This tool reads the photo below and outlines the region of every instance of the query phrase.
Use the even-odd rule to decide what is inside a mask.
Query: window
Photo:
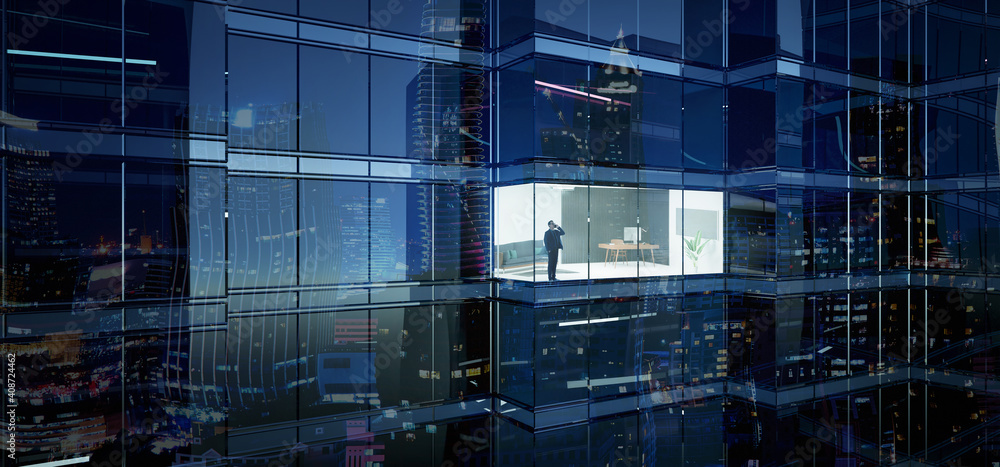
[[[293,150],[297,148],[297,131],[296,50],[294,45],[274,41],[230,35],[229,46],[229,146],[238,148],[277,149]]]

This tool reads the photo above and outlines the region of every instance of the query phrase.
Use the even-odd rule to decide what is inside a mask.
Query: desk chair
[[[624,244],[624,239],[612,239],[608,244],[615,245]],[[614,249],[615,253],[614,260],[616,266],[617,264],[619,256],[623,250],[615,248],[617,249]],[[610,249],[606,251],[606,255],[605,264],[607,264],[609,255],[612,250]]]

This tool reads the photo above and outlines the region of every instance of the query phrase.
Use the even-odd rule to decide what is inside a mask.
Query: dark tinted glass
[[[559,0],[536,0],[534,6],[535,30],[540,33],[585,40],[588,38],[588,2],[571,1],[566,3]]]
[[[641,152],[636,154],[637,162],[649,165],[668,167],[682,167],[681,143],[682,108],[681,82],[677,80],[648,74],[643,74],[644,90],[642,97],[646,102],[635,126],[638,130],[635,136],[640,143]]]
[[[375,20],[372,24],[377,24],[378,15],[370,15],[368,0],[355,0],[348,2],[325,0],[299,0],[299,12],[301,16],[360,26],[364,26]]]
[[[812,89],[812,98],[815,103],[812,108],[811,117],[805,120],[804,130],[807,136],[806,145],[807,160],[811,156],[817,169],[840,170],[847,170],[848,165],[847,152],[847,90],[824,84],[813,84]]]
[[[498,119],[497,123],[499,143],[505,147],[505,151],[499,151],[498,158],[502,161],[508,161],[531,157],[533,153],[536,136],[534,132],[534,114],[535,90],[533,62],[529,61],[498,72]]]
[[[724,163],[722,138],[723,130],[721,123],[723,99],[723,92],[721,87],[714,87],[685,83],[684,88],[683,115],[683,151],[685,167],[709,170],[722,168]]]
[[[684,0],[684,60],[715,66],[723,66],[723,39],[726,18],[723,13],[725,2],[721,0]]]
[[[858,91],[852,91],[850,101],[850,157],[851,165],[849,170],[873,174],[879,173],[879,134],[881,111],[880,100],[877,95]]]
[[[416,154],[415,131],[418,124],[414,108],[417,102],[419,81],[418,74],[426,65],[413,61],[379,57],[372,57],[371,62],[371,85],[376,91],[371,93],[371,154],[376,155],[406,157]]]
[[[779,54],[785,55],[810,61],[812,57],[813,4],[812,0],[801,0],[790,2],[777,2],[777,8],[776,33],[778,41]]]
[[[679,14],[684,0],[663,0],[655,2],[641,2],[639,14],[641,19],[638,47],[640,51],[681,59],[682,35],[682,27],[683,17]]]
[[[631,50],[636,50],[638,33],[638,0],[591,0],[589,4],[590,8],[590,37],[592,42],[603,45],[613,45],[620,34],[624,45]]]
[[[126,62],[125,98],[121,105],[126,116],[126,126],[132,126],[184,130],[202,134],[220,134],[225,130],[217,123],[224,118],[225,66],[225,24],[216,6],[195,2],[191,3],[171,4],[143,0],[125,3],[126,37],[125,56],[134,63]],[[197,44],[197,47],[179,47],[178,44]]]
[[[438,2],[431,3],[408,0],[370,0],[370,15],[369,24],[372,29],[389,31],[412,35],[423,35],[426,31],[426,37],[433,37],[429,27],[435,22],[422,23],[422,18],[447,15],[447,12],[437,13],[434,8]]]
[[[302,46],[300,50],[299,87],[300,111],[300,146],[303,151],[343,154],[368,154],[369,127],[368,96],[369,91],[368,56],[336,50]]]
[[[10,95],[9,112],[22,118],[96,124],[102,122],[107,126],[119,126],[123,118],[121,80],[122,61],[121,10],[117,5],[65,5],[57,19],[41,11],[37,3],[23,2],[12,7],[21,13],[8,13],[7,20],[11,27],[7,48],[7,84]],[[128,69],[143,68],[128,64]]]
[[[863,75],[875,77],[879,75],[880,50],[878,37],[882,34],[878,5],[877,3],[862,8],[852,9],[851,14],[850,51],[851,71]]]
[[[727,18],[729,22],[729,65],[736,65],[776,54],[776,32],[777,26],[776,3],[783,3],[782,7],[791,9],[796,2],[777,2],[773,0],[758,1],[730,0],[728,7],[732,15],[731,21]],[[794,28],[798,27],[801,22],[802,16],[786,18],[790,23],[789,39],[792,43],[788,46],[793,48],[801,36]]]
[[[283,0],[279,1],[269,0],[228,0],[229,5],[240,7],[287,14],[295,14],[297,11],[297,0]]]
[[[729,91],[729,117],[733,123],[729,128],[729,167],[734,170],[752,170],[775,165],[776,148],[775,121],[776,108],[774,81],[769,80],[758,83],[731,87]]]
[[[535,24],[533,9],[534,0],[512,0],[501,2],[497,6],[499,21],[498,27],[499,31],[498,33],[499,45],[503,45],[532,32]]]
[[[847,11],[844,5],[844,0],[830,2],[822,2],[817,8],[815,19],[815,63],[844,70],[847,66]]]

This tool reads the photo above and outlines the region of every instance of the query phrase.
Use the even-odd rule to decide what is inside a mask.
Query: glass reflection
[[[143,280],[126,285],[122,272],[122,163],[92,157],[84,160],[74,169],[60,167],[55,154],[25,148],[14,152],[7,152],[7,240],[6,303],[13,306],[47,303],[73,304],[74,310],[98,309],[123,300],[125,294],[142,287]],[[170,284],[161,284],[161,293],[170,293]],[[134,270],[130,276],[144,275],[145,270]],[[78,195],[83,192],[89,193],[86,197]],[[150,237],[150,251],[154,248]],[[141,221],[135,218],[137,228]],[[171,197],[170,204],[177,201]]]
[[[78,457],[93,453],[96,459],[107,459],[110,453],[122,444],[124,422],[122,385],[122,355],[123,341],[121,337],[96,338],[77,332],[50,335],[44,340],[25,341],[9,344],[8,351],[13,357],[17,381],[11,380],[16,388],[4,402],[6,408],[15,412],[10,418],[19,434],[14,453],[19,462],[36,463]]]
[[[430,464],[437,465],[875,465],[879,464],[992,465],[1000,461],[995,443],[998,294],[993,289],[999,196],[993,189],[996,90],[976,74],[997,67],[997,1],[893,2],[506,0],[496,5],[498,25],[480,0],[230,3],[130,1],[122,7],[14,0],[2,3],[7,32],[45,20],[28,44],[9,36],[3,114],[3,340],[15,361],[17,414],[19,464],[37,464],[88,455],[97,464],[194,465]],[[567,231],[551,284],[543,234],[550,219]],[[234,27],[240,17],[297,27],[297,39]],[[589,43],[590,60],[557,55]],[[773,76],[741,77],[744,65],[759,65]],[[483,53],[494,35],[502,46],[489,60]],[[37,13],[40,6],[59,3],[59,15]],[[543,40],[561,45],[527,56]],[[534,31],[541,40],[514,45]]]
[[[223,431],[226,423],[228,402],[225,384],[226,373],[216,361],[225,353],[225,332],[200,332],[188,333],[174,332],[161,336],[143,336],[126,339],[125,348],[127,365],[125,388],[127,411],[126,437],[123,445],[128,447],[129,462],[141,462],[145,465],[176,465],[187,460],[226,452],[226,440]]]
[[[989,429],[997,404],[987,380],[976,376],[1000,357],[992,342],[996,293],[932,287],[926,291],[878,290],[774,299],[717,293],[634,301],[609,301],[538,308],[503,304],[497,314],[500,414],[481,417],[491,365],[486,339],[489,304],[426,306],[230,319],[227,330],[102,337],[77,331],[30,336],[43,329],[25,322],[17,326],[25,336],[9,345],[20,373],[17,420],[24,442],[18,453],[24,459],[59,459],[90,453],[94,460],[109,459],[125,445],[132,462],[171,465],[223,457],[240,447],[239,438],[221,428],[253,429],[271,424],[378,410],[382,417],[324,421],[331,435],[318,442],[267,446],[231,460],[251,463],[288,454],[292,445],[298,459],[386,459],[473,459],[481,465],[543,459],[655,459],[669,452],[693,462],[715,462],[715,458],[772,459],[775,452],[798,456],[797,446],[810,445],[817,459],[897,463],[916,457],[946,461],[1000,459],[977,434]],[[550,415],[579,403],[598,414],[624,397],[629,407],[592,423],[532,432],[511,421],[527,407],[537,411],[532,423],[544,424]],[[925,380],[895,379],[909,362],[943,371],[927,372]],[[415,410],[430,405],[464,419],[417,419]],[[587,433],[604,441],[571,451]],[[61,444],[51,443],[53,430],[61,434]]]

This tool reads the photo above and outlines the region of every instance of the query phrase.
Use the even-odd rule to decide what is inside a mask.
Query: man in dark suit
[[[548,230],[544,233],[543,244],[548,253],[548,280],[555,281],[556,279],[555,275],[559,252],[563,247],[561,240],[561,236],[565,234],[563,229],[551,220],[548,223]]]

